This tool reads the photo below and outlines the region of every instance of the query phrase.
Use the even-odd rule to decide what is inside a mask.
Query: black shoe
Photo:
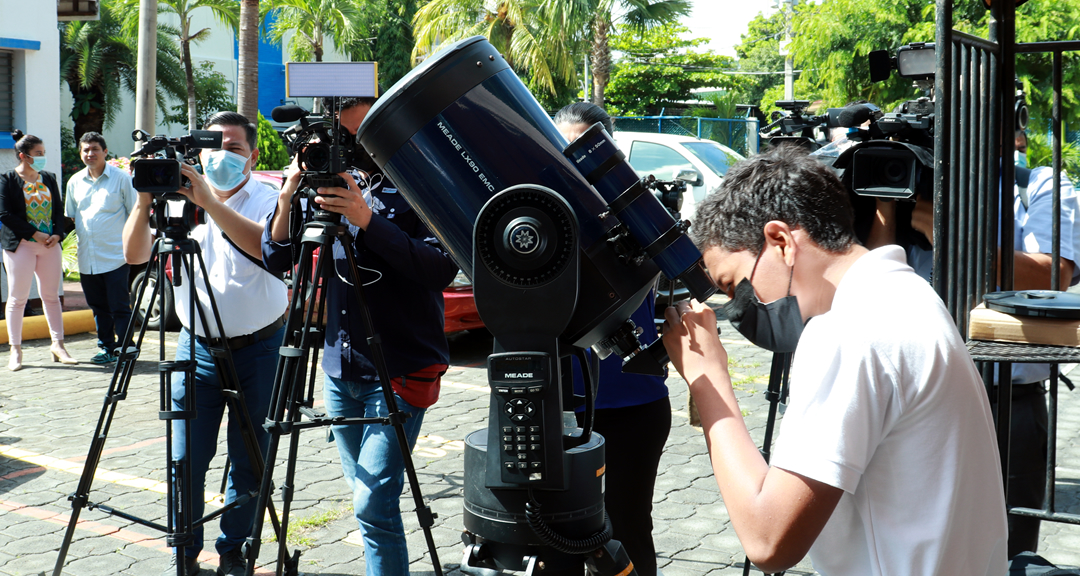
[[[201,571],[197,558],[185,556],[184,576],[198,576]],[[172,554],[170,557],[170,561],[167,569],[162,572],[162,576],[177,576],[176,558],[176,554]]]
[[[220,554],[220,559],[219,566],[217,570],[217,576],[244,576],[246,572],[246,564],[242,556],[240,549],[235,549]]]

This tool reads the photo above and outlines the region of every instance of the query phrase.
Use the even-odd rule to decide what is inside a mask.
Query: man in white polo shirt
[[[108,151],[104,138],[98,132],[85,132],[80,139],[80,156],[86,167],[72,176],[66,185],[65,215],[74,219],[78,242],[78,266],[81,284],[87,303],[94,315],[100,352],[90,360],[95,364],[106,364],[117,360],[116,346],[123,338],[131,317],[128,277],[129,267],[124,259],[122,240],[123,229],[128,216],[135,210],[136,194],[128,174],[106,162]]]
[[[906,263],[904,251],[894,244],[871,251],[857,243],[848,193],[833,171],[794,147],[781,146],[732,166],[720,190],[709,195],[696,211],[692,235],[715,282],[732,299],[725,307],[728,318],[749,341],[776,352],[793,352],[790,395],[771,463],[764,460],[750,436],[731,385],[726,353],[717,336],[715,313],[705,305],[682,303],[666,312],[664,341],[672,362],[687,382],[700,414],[715,476],[732,523],[750,559],[768,574],[789,569],[808,553],[817,571],[825,576],[940,575],[1000,576],[1006,573],[1007,526],[1000,465],[990,406],[979,374],[941,299]]]
[[[191,421],[192,445],[185,445],[185,420],[174,429],[173,458],[177,461],[190,452],[192,481],[192,513],[197,520],[203,516],[205,476],[215,451],[221,420],[226,406],[209,347],[227,345],[231,353],[247,413],[257,424],[268,414],[279,349],[283,339],[287,292],[284,282],[264,269],[261,258],[263,225],[276,206],[278,192],[250,178],[258,157],[256,127],[236,112],[219,112],[208,119],[204,128],[222,132],[222,149],[200,152],[206,179],[187,163],[181,169],[192,185],[178,191],[206,211],[208,223],[197,226],[189,236],[201,246],[206,269],[196,269],[194,280],[185,272],[180,285],[175,288],[177,312],[184,326],[178,340],[176,361],[188,360],[191,338],[195,339],[196,380],[195,385],[197,418]],[[217,575],[234,576],[246,573],[241,547],[252,530],[256,505],[254,497],[243,505],[226,511],[221,517],[221,534],[215,543],[220,559]],[[226,504],[259,489],[261,478],[256,475],[236,421],[227,427],[230,465]],[[149,219],[152,195],[139,193],[139,201],[124,230],[124,251],[129,264],[148,260],[151,250]],[[211,333],[206,335],[199,313],[191,324],[189,291],[194,285],[200,309],[210,314],[210,301],[205,289],[208,281],[226,334],[218,334],[213,318],[205,318]],[[193,545],[185,547],[184,575],[199,573],[197,557],[202,548],[203,528],[195,528]],[[174,374],[172,394],[174,410],[182,410],[189,385],[180,374]],[[270,435],[258,424],[253,429],[261,453],[266,454]],[[175,565],[162,573],[176,575]]]

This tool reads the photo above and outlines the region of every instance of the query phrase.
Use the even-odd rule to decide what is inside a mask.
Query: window
[[[0,50],[0,132],[11,132],[14,128],[14,93],[13,89],[14,81],[14,53],[10,51]]]
[[[726,174],[730,166],[740,159],[727,152],[719,145],[714,142],[708,141],[702,141],[698,142],[688,143],[681,144],[709,167],[714,172],[722,176]]]
[[[636,141],[632,144],[629,158],[629,162],[638,174],[643,177],[650,174],[661,180],[669,180],[677,169],[693,169],[693,165],[682,155],[674,149],[665,145],[642,141]]]

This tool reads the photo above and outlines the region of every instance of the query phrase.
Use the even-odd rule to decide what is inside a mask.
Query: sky
[[[740,43],[742,34],[746,32],[748,23],[761,12],[771,14],[775,9],[775,0],[692,0],[693,8],[690,17],[683,18],[683,22],[691,31],[691,38],[711,38],[711,43],[705,47],[723,55],[735,57],[734,46]]]

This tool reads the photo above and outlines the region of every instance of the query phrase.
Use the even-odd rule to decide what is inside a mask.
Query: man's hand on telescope
[[[338,174],[347,184],[348,188],[333,187],[329,188],[319,188],[315,201],[321,209],[346,216],[347,221],[365,231],[373,214],[357,184],[350,174],[346,173]]]
[[[718,338],[715,312],[709,307],[696,301],[691,302],[683,301],[666,309],[663,339],[671,361],[675,368],[691,386],[701,377],[719,371],[727,375],[727,353]]]

